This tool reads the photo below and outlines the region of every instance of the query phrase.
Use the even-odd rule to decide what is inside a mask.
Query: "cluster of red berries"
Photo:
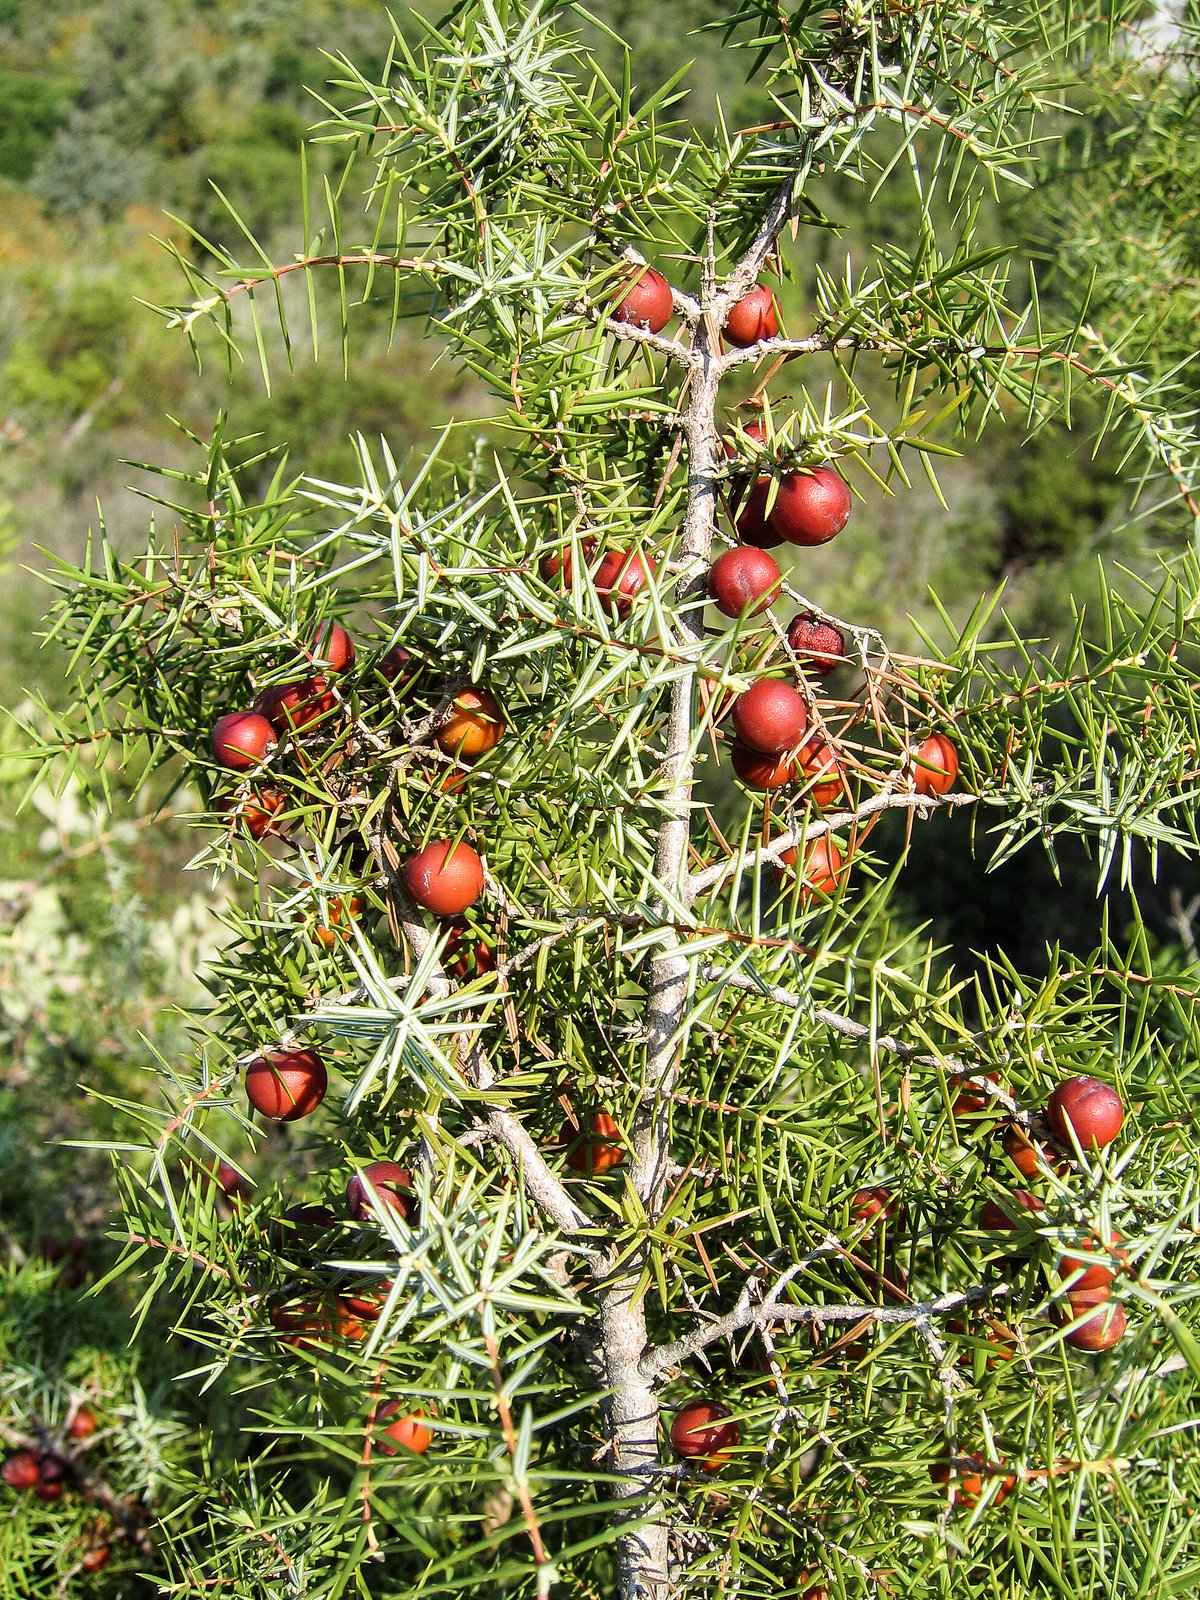
[[[1028,1182],[1065,1169],[1067,1157],[1076,1152],[1095,1153],[1115,1141],[1124,1123],[1125,1108],[1113,1087],[1091,1076],[1075,1076],[1058,1085],[1045,1108],[1044,1121],[1055,1142],[1032,1140],[1018,1124],[1010,1123],[1003,1129],[1002,1146],[1006,1155]],[[1068,1287],[1059,1316],[1068,1330],[1064,1337],[1072,1346],[1092,1353],[1110,1349],[1123,1337],[1127,1324],[1124,1306],[1112,1299],[1112,1285],[1126,1261],[1120,1234],[1114,1232],[1106,1244],[1090,1237],[1059,1257],[1058,1272]],[[1015,1187],[1003,1201],[987,1200],[981,1210],[977,1224],[984,1231],[1020,1232],[1045,1205],[1039,1196],[1025,1189]],[[964,1089],[955,1100],[955,1117],[971,1117],[986,1112],[990,1096]],[[1108,1256],[1108,1263],[1096,1259],[1097,1255]]]
[[[33,1492],[37,1499],[47,1502],[55,1501],[63,1495],[69,1475],[70,1459],[58,1450],[39,1451],[23,1449],[10,1455],[0,1468],[0,1481],[19,1493]],[[88,1407],[80,1405],[74,1413],[66,1429],[67,1438],[78,1443],[89,1439],[98,1427],[97,1419]]]

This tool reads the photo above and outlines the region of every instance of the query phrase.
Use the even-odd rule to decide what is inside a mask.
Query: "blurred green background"
[[[396,453],[423,448],[445,419],[480,416],[486,402],[468,381],[431,364],[419,328],[388,345],[386,324],[360,319],[350,382],[335,359],[313,368],[304,353],[268,399],[255,370],[224,371],[216,350],[200,374],[185,341],[146,306],[186,298],[177,269],[154,236],[203,256],[176,216],[216,243],[238,241],[213,184],[277,256],[298,248],[298,146],[336,69],[321,50],[334,44],[370,70],[387,49],[388,17],[376,0],[0,0],[0,626],[0,705],[27,717],[31,690],[54,703],[65,693],[63,655],[37,635],[50,592],[34,574],[52,553],[77,559],[99,502],[120,548],[137,546],[153,509],[136,493],[156,480],[128,462],[180,465],[190,451],[179,426],[205,435],[223,407],[234,435],[255,434],[318,477],[353,474],[350,432],[385,433]],[[187,1007],[204,1003],[195,972],[220,944],[223,886],[186,876],[188,795],[175,796],[172,813],[93,814],[69,781],[57,797],[45,786],[19,809],[26,777],[14,724],[0,732],[0,1221],[11,1260],[42,1244],[81,1239],[100,1265],[111,1194],[106,1158],[60,1142],[108,1135],[119,1118],[110,1099],[146,1094],[157,1059],[184,1048]],[[1071,629],[1073,603],[1098,595],[1097,557],[1143,575],[1183,536],[1178,520],[1127,523],[1129,495],[1112,456],[1051,428],[1027,446],[1018,414],[939,468],[945,506],[924,481],[889,497],[870,487],[846,537],[804,557],[803,588],[832,612],[880,627],[900,650],[919,642],[912,620],[939,632],[931,587],[954,618],[965,618],[981,594],[1003,583],[1006,611],[1027,638],[1053,641]],[[1078,854],[1064,857],[1062,887],[1032,850],[991,877],[969,819],[943,818],[920,833],[903,892],[904,914],[930,923],[950,958],[969,968],[979,950],[1003,948],[1019,968],[1043,966],[1047,941],[1090,949],[1097,925],[1094,868]],[[743,57],[693,29],[719,13],[710,0],[668,0],[652,8],[605,0],[594,13],[635,46],[635,82],[649,88],[695,57],[680,113],[705,125],[719,97],[732,128],[769,116],[767,97],[742,83]],[[838,271],[848,251],[910,238],[917,211],[898,184],[873,199],[859,185],[829,177],[818,197],[840,228],[802,231],[782,299],[790,331],[802,330],[817,267]],[[984,236],[1020,238],[1029,257],[1044,256],[1061,208],[1053,186],[993,208]],[[1163,944],[1179,938],[1196,873],[1168,860],[1146,896],[1150,930]],[[600,29],[580,22],[605,63],[616,64],[616,48]],[[1041,260],[1052,310],[1056,260]],[[1114,926],[1126,913],[1114,895]]]

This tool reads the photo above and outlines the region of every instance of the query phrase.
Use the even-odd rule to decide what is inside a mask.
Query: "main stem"
[[[621,1532],[618,1545],[622,1600],[665,1600],[673,1592],[668,1545],[668,1521],[654,1495],[661,1470],[658,1442],[658,1400],[655,1384],[639,1371],[648,1343],[643,1298],[638,1292],[645,1252],[639,1252],[602,1286],[599,1297],[604,1352],[611,1395],[607,1407],[620,1498],[638,1500],[624,1520],[638,1517],[640,1525]],[[640,1107],[633,1125],[633,1183],[648,1212],[654,1211],[665,1175],[669,1100],[684,1042],[680,1035],[688,998],[689,964],[679,953],[679,936],[671,931],[663,954],[652,963],[648,1007],[648,1052]],[[688,498],[681,555],[684,567],[676,588],[680,632],[686,645],[702,637],[702,608],[695,603],[702,593],[715,524],[717,457],[716,403],[719,385],[718,361],[702,324],[697,332],[697,364],[693,369],[691,399],[682,421],[689,452]],[[659,830],[656,863],[657,881],[672,895],[682,895],[687,869],[694,763],[696,672],[689,669],[673,683],[664,763],[666,816]]]

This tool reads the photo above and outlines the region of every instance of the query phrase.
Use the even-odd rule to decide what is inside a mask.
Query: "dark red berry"
[[[788,474],[781,482],[769,519],[777,531],[787,541],[800,546],[815,546],[828,542],[844,528],[852,510],[852,499],[848,485],[833,466],[824,465],[804,472]]]
[[[797,748],[807,725],[807,709],[803,698],[794,687],[780,679],[762,678],[733,701],[732,720],[738,738],[742,744],[763,754],[778,755]]]
[[[845,656],[845,639],[841,631],[829,622],[815,618],[810,612],[795,617],[787,629],[787,643],[805,669],[823,676],[835,670]]]
[[[658,334],[666,325],[673,313],[672,289],[664,276],[652,268],[636,266],[624,275],[616,292],[619,298],[611,313],[611,319]]]
[[[759,284],[744,297],[730,308],[723,332],[728,342],[740,348],[745,348],[763,339],[775,337],[778,332],[777,305],[774,292],[767,285]]]
[[[737,618],[750,606],[750,615],[755,615],[767,609],[779,593],[782,577],[779,567],[773,558],[763,550],[750,547],[739,547],[723,553],[710,567],[707,581],[708,593],[719,611],[727,617]]]

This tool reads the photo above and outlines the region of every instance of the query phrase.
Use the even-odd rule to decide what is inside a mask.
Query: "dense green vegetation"
[[[212,247],[245,247],[230,209],[279,256],[297,249],[298,145],[339,73],[322,48],[378,62],[387,48],[387,20],[377,0],[0,0],[0,532],[6,541],[0,607],[7,647],[0,669],[0,702],[39,725],[25,694],[64,699],[66,653],[36,638],[46,590],[25,568],[44,564],[38,550],[77,560],[99,497],[117,549],[139,547],[151,508],[126,485],[170,496],[191,491],[129,461],[181,470],[221,409],[254,493],[265,492],[285,450],[313,476],[336,479],[354,471],[353,432],[386,436],[399,454],[454,420],[449,455],[466,457],[495,404],[468,375],[444,365],[432,378],[415,328],[391,337],[386,296],[356,319],[353,380],[297,345],[292,375],[277,363],[269,396],[254,365],[225,366],[213,340],[198,374],[184,343],[150,308],[183,298],[177,267],[151,236],[210,266]],[[12,1277],[0,1289],[5,1401],[36,1404],[51,1423],[82,1391],[94,1396],[128,1472],[120,1487],[171,1504],[198,1420],[242,1420],[229,1396],[167,1389],[160,1362],[144,1377],[142,1345],[125,1352],[126,1287],[96,1309],[53,1256],[79,1239],[93,1282],[111,1261],[109,1159],[68,1142],[126,1137],[158,1066],[183,1047],[185,1010],[210,1000],[193,978],[230,935],[220,918],[234,884],[181,876],[195,841],[174,819],[199,805],[189,790],[126,803],[114,766],[115,813],[87,806],[64,768],[19,810],[27,770],[11,756],[22,736],[8,729],[0,775],[6,803],[0,845],[0,1214]],[[1187,536],[1187,516],[1166,495],[1151,516],[1130,517],[1132,464],[1087,446],[1088,400],[1072,434],[1055,425],[1030,442],[1018,407],[983,441],[945,439],[959,454],[938,464],[944,505],[929,485],[878,502],[874,527],[808,562],[806,582],[859,622],[884,628],[895,646],[915,645],[920,627],[944,633],[930,590],[959,622],[985,590],[1005,584],[1005,611],[1027,638],[1068,638],[1074,607],[1098,598],[1097,556],[1131,589]],[[1186,114],[1147,113],[1131,137],[1126,83],[1113,83],[1065,131],[1033,197],[982,219],[983,237],[1018,227],[1030,259],[1047,265],[1047,309],[1100,265],[1090,313],[1115,346],[1161,341],[1160,374],[1192,354],[1200,267],[1188,178],[1200,161]],[[1062,885],[1033,851],[988,878],[965,821],[946,819],[923,838],[899,908],[915,927],[930,917],[962,968],[1001,942],[1019,966],[1036,968],[1055,939],[1082,950],[1094,920],[1095,863],[1077,843],[1061,851]],[[677,3],[646,9],[615,0],[591,11],[635,46],[636,81],[656,84],[694,55],[686,112],[702,122],[719,99],[730,127],[769,119],[770,99],[743,86],[743,58],[696,28],[723,7]],[[831,172],[818,198],[835,227],[802,230],[782,300],[790,332],[804,331],[820,278],[871,238],[906,248],[917,213],[889,187],[881,198]],[[52,1506],[31,1544],[0,1549],[13,1595],[93,1592],[79,1562],[100,1537],[94,1506]],[[1171,857],[1141,887],[1147,939],[1182,976],[1195,971],[1187,904],[1197,885],[1194,866]],[[258,1162],[260,1180],[296,1152],[280,1137]],[[1110,912],[1120,936],[1133,917],[1128,898],[1113,892]],[[618,60],[599,29],[580,21],[607,63]],[[118,1593],[154,1592],[126,1576]]]

